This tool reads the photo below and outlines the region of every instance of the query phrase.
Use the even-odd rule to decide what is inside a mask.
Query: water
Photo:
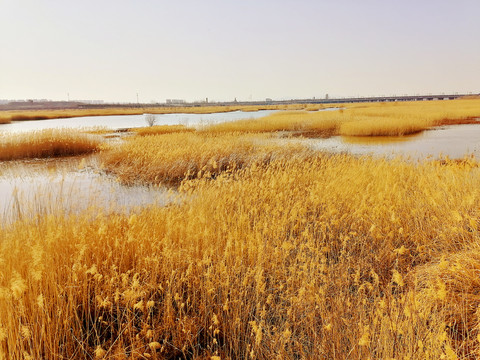
[[[129,213],[148,205],[156,205],[163,206],[175,200],[177,196],[174,192],[163,187],[133,186],[125,186],[119,183],[115,179],[96,170],[97,165],[92,166],[95,160],[91,158],[86,161],[79,158],[72,158],[63,163],[59,161],[49,161],[19,162],[4,169],[0,168],[0,219],[6,222],[25,217],[31,217],[38,214],[66,213],[64,214],[78,213],[88,208],[95,208],[105,212]]]
[[[145,115],[110,115],[108,116],[97,116],[55,119],[47,120],[19,121],[8,124],[0,124],[0,132],[23,132],[47,129],[52,128],[94,128],[99,127],[114,130],[129,128],[143,127],[148,126],[145,119]],[[254,119],[266,116],[271,114],[276,111],[270,110],[259,110],[261,111],[249,112],[237,111],[220,113],[204,114],[187,114],[183,113],[171,114],[158,114],[154,116],[156,120],[155,125],[174,125],[199,126],[231,121],[249,119]]]
[[[462,158],[467,155],[473,155],[480,160],[480,125],[472,124],[467,125],[455,125],[436,128],[414,135],[399,137],[345,137],[339,136],[326,139],[309,139],[304,141],[312,148],[318,150],[337,153],[344,152],[356,155],[364,155],[385,156],[389,157],[402,156],[417,159],[423,159],[431,157],[435,158],[439,158],[447,156],[451,158]]]

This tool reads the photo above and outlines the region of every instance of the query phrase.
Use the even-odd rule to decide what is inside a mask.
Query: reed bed
[[[272,114],[262,118],[256,119],[241,120],[217,124],[205,127],[201,131],[208,133],[243,132],[251,133],[274,132],[294,132],[298,134],[315,134],[318,136],[329,136],[336,133],[338,125],[341,120],[341,114],[333,111],[327,117],[321,112],[314,113],[307,111],[285,111]]]
[[[114,145],[102,152],[101,156],[105,170],[115,175],[124,183],[129,184],[136,183],[177,185],[183,180],[205,175],[213,178],[222,172],[241,168],[257,161],[268,162],[278,157],[293,156],[306,150],[300,145],[279,145],[269,141],[269,136],[231,134],[205,134],[190,132],[177,133],[140,137],[136,137],[127,141],[119,146]]]
[[[291,131],[299,135],[311,137],[323,137],[336,135],[355,136],[401,136],[417,133],[436,126],[456,124],[476,123],[480,124],[480,101],[475,99],[462,100],[394,103],[375,103],[345,104],[343,108],[336,111],[319,111],[315,112],[303,110],[275,113],[263,118],[252,120],[244,120],[213,125],[204,129],[205,132],[228,132],[232,131],[257,133],[264,132]]]
[[[75,155],[90,153],[94,152],[98,150],[102,142],[101,138],[97,136],[66,129],[49,129],[47,130],[35,131],[27,133],[5,134],[0,134],[0,161],[33,158],[44,158]]]
[[[342,155],[305,154],[289,159],[284,157],[267,163],[256,161],[239,171],[223,172],[213,181],[205,176],[183,182],[180,189],[190,200],[172,206],[149,208],[134,216],[106,215],[93,210],[79,216],[41,216],[32,221],[24,220],[0,231],[0,357],[7,359],[61,358],[70,359],[304,359],[458,359],[476,358],[479,350],[479,312],[480,176],[476,160],[413,163]]]
[[[144,127],[138,128],[132,128],[131,131],[140,136],[159,135],[169,134],[174,133],[178,133],[193,132],[196,130],[193,128],[182,125],[157,125],[155,126]]]

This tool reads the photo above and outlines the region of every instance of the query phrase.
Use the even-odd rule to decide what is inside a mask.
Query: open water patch
[[[148,205],[164,206],[175,201],[179,198],[177,193],[165,187],[143,186],[126,186],[119,183],[116,179],[88,166],[81,166],[75,170],[67,167],[44,167],[41,171],[38,164],[16,164],[0,174],[0,218],[6,223],[26,217],[32,217],[37,215],[60,214],[73,214],[82,212],[90,208],[107,213],[130,213],[141,209]]]
[[[93,116],[39,120],[17,121],[7,124],[0,124],[0,133],[25,132],[56,128],[85,129],[104,128],[112,131],[116,130],[143,127],[148,126],[145,115],[109,115],[107,116]],[[198,127],[231,121],[260,118],[272,114],[276,110],[261,110],[249,112],[238,111],[203,114],[173,113],[175,114],[154,114],[155,120],[155,125],[180,125]]]
[[[480,125],[472,124],[466,125],[454,125],[438,127],[424,131],[418,134],[405,136],[391,137],[351,137],[337,136],[325,139],[308,139],[302,140],[310,147],[316,150],[337,153],[347,153],[355,155],[367,155],[393,157],[400,156],[416,159],[435,158],[439,158],[448,157],[457,159],[472,155],[480,160]]]

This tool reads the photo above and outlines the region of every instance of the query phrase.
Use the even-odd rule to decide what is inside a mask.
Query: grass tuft
[[[43,130],[26,133],[6,134],[0,135],[0,161],[24,159],[29,158],[44,158],[84,154],[94,152],[98,150],[101,143],[100,137],[94,135],[79,133],[78,131],[62,129],[56,130]]]

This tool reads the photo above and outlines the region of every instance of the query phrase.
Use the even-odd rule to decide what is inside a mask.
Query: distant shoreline
[[[110,109],[114,108],[125,109],[161,109],[201,107],[262,106],[288,105],[295,104],[329,104],[367,102],[417,101],[442,100],[450,100],[462,98],[479,98],[480,94],[427,94],[423,95],[417,95],[362,97],[326,98],[319,99],[315,98],[307,99],[275,100],[268,99],[264,101],[242,101],[220,102],[207,102],[157,103],[90,103],[78,101],[38,101],[34,100],[18,101],[13,101],[8,103],[0,104],[0,111],[35,110],[55,110],[78,109]]]

